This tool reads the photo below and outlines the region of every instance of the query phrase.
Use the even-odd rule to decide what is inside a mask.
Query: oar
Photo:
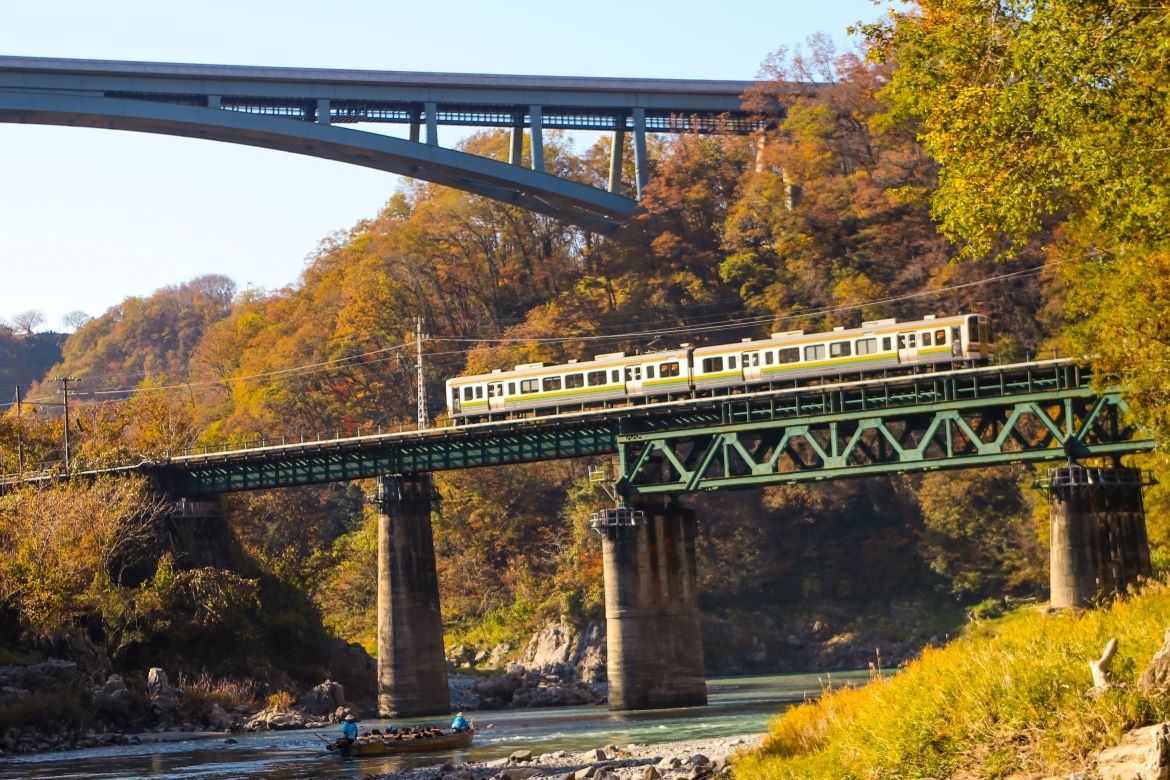
[[[336,750],[337,748],[336,742],[329,740],[320,734],[315,732],[311,732],[316,736],[324,742],[325,742],[327,746],[327,750]]]

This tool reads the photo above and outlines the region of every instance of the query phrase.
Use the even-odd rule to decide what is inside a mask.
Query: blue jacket
[[[470,725],[466,718],[461,715],[457,715],[453,720],[451,724],[451,729],[458,731],[465,731],[469,729]]]
[[[343,721],[341,728],[343,737],[353,740],[357,738],[358,734],[358,727],[355,722],[349,721]]]

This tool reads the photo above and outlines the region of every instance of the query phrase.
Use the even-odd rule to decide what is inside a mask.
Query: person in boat
[[[457,712],[451,724],[451,729],[457,732],[464,732],[470,730],[470,724],[461,711]]]
[[[345,716],[341,725],[342,735],[337,741],[337,745],[342,748],[351,745],[356,741],[358,734],[358,728],[355,717],[351,714]]]

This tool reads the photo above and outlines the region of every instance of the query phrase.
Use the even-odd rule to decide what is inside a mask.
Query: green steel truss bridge
[[[0,122],[93,127],[182,136],[256,146],[369,167],[453,187],[549,215],[599,233],[609,233],[633,213],[637,202],[626,191],[640,197],[649,176],[646,133],[696,133],[749,134],[762,128],[765,121],[743,110],[743,94],[754,82],[460,74],[237,66],[0,56]],[[615,144],[605,189],[558,176],[546,170],[542,131],[554,128],[612,133]],[[501,161],[440,146],[439,129],[447,126],[508,128],[511,132],[510,159]],[[622,152],[626,135],[632,140],[635,169],[634,182],[622,182]],[[408,127],[406,138],[368,130],[381,124]],[[793,91],[815,89],[815,84],[792,85]],[[527,165],[522,158],[525,135],[528,141]]]
[[[139,473],[151,476],[170,495],[195,498],[223,493],[353,480],[378,476],[482,467],[566,458],[618,455],[617,490],[625,495],[703,491],[941,469],[1105,457],[1153,450],[1155,441],[1128,421],[1128,408],[1117,391],[1092,387],[1089,370],[1068,359],[828,383],[741,394],[412,431],[177,455],[96,473]]]

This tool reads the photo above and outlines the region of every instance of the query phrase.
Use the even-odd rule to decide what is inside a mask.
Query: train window
[[[816,345],[812,345],[804,347],[804,357],[806,361],[822,360],[825,356],[825,345],[821,344]]]
[[[932,335],[930,332],[926,332],[921,335],[921,342],[923,346],[932,346]]]
[[[777,357],[780,364],[792,363],[799,362],[800,358],[800,351],[798,347],[792,347],[788,348],[782,348],[777,351]]]
[[[935,331],[935,341],[936,345],[941,345],[946,343],[946,329],[940,329]]]
[[[573,374],[569,374],[565,376],[565,388],[579,388],[584,386],[585,379],[585,375],[581,373],[577,373]]]
[[[993,340],[992,330],[990,321],[986,320],[982,320],[979,324],[980,337],[979,341],[983,344],[990,344]]]
[[[908,334],[898,334],[897,338],[899,349],[913,349],[917,347],[917,334],[913,333]]]
[[[765,365],[773,365],[775,358],[775,353],[769,350],[764,352],[764,361]]]
[[[732,355],[727,357],[727,369],[733,369],[737,368],[737,356]]]
[[[465,386],[463,389],[463,400],[468,401],[473,399],[474,395],[474,388],[471,386]]]
[[[979,342],[979,335],[976,317],[970,317],[967,319],[968,331],[968,342]]]
[[[475,397],[478,399],[484,399],[484,385],[479,385],[475,387]]]
[[[702,373],[712,373],[720,371],[723,369],[723,357],[721,356],[712,357],[703,359],[701,366],[702,370]]]
[[[655,365],[647,365],[645,368],[645,375],[647,379],[655,379]]]
[[[520,380],[520,391],[522,394],[526,394],[538,392],[539,388],[539,380],[535,378],[531,379]]]
[[[951,332],[952,342],[961,342],[961,328],[957,326],[951,327]]]
[[[680,375],[680,364],[676,362],[670,362],[666,363],[663,363],[658,366],[659,376],[664,378],[671,377],[676,377]]]
[[[562,385],[562,380],[560,376],[553,377],[547,377],[543,379],[543,391],[556,391],[561,389]]]
[[[606,373],[603,369],[602,371],[593,371],[588,373],[587,376],[588,385],[593,386],[604,385],[606,382]]]
[[[507,392],[509,396],[516,395],[516,383],[511,381],[507,383]]]
[[[830,357],[835,358],[851,356],[852,351],[852,344],[848,341],[841,341],[837,342],[833,342],[829,344],[829,353]]]
[[[865,339],[861,339],[856,342],[856,354],[861,355],[874,354],[877,350],[877,338],[867,338]]]
[[[493,398],[498,396],[502,394],[502,384],[498,383],[493,383],[488,385],[488,397]]]
[[[743,353],[742,358],[742,365],[745,367],[755,367],[759,365],[759,352],[752,352],[750,353]]]
[[[882,338],[882,351],[892,351],[892,338],[887,336]]]
[[[620,376],[620,369],[613,369],[611,372],[611,383],[618,383],[621,381]]]

